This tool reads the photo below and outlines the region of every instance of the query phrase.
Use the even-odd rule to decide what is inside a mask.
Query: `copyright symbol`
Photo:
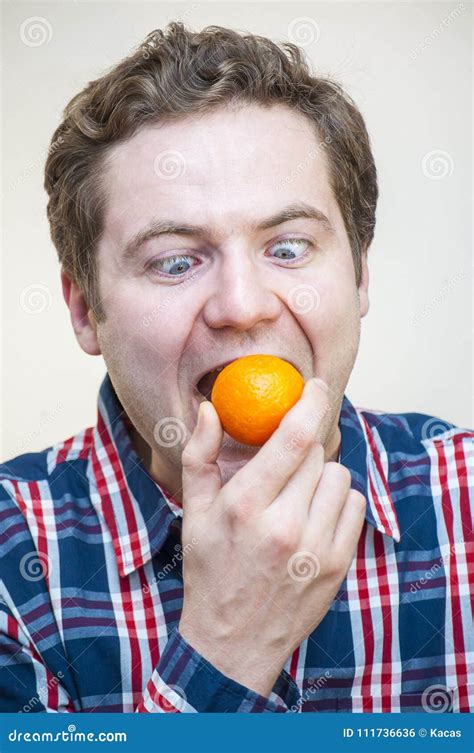
[[[420,728],[419,733],[418,733],[420,737],[426,737],[427,733],[427,730],[424,728]]]

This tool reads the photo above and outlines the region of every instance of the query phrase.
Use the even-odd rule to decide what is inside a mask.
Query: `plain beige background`
[[[471,45],[472,11],[471,3],[339,2],[102,3],[79,2],[3,4],[3,239],[2,272],[3,315],[2,408],[2,460],[44,448],[95,422],[97,391],[106,369],[102,358],[84,355],[75,339],[61,291],[57,255],[49,237],[42,169],[51,138],[67,100],[143,41],[147,33],[179,18],[196,30],[210,23],[299,43],[311,59],[314,71],[330,75],[343,84],[362,110],[372,141],[381,184],[375,239],[369,252],[371,310],[363,321],[360,353],[345,394],[358,406],[396,412],[419,411],[446,419],[464,427],[472,427],[472,268],[471,245],[472,193]]]

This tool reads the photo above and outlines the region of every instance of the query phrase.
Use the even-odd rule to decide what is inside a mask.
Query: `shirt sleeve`
[[[281,672],[269,698],[265,697],[224,675],[188,644],[176,628],[172,634],[135,710],[137,713],[259,712],[285,713],[299,710],[300,694],[295,683],[285,670]],[[0,713],[37,712],[64,713],[77,713],[83,709],[75,708],[73,701],[61,681],[60,672],[53,674],[21,628],[7,604],[0,599]]]
[[[295,682],[285,670],[281,672],[269,698],[265,697],[224,675],[193,648],[175,628],[171,634],[161,658],[148,683],[142,698],[135,711],[139,713],[262,712],[286,713],[299,710],[300,694]]]
[[[71,698],[61,683],[61,677],[53,674],[44,663],[34,646],[28,639],[5,602],[0,599],[0,713],[12,712],[49,712],[56,713],[76,711]]]

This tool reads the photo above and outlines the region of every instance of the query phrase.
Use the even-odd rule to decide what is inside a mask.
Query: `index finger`
[[[322,423],[330,408],[328,387],[321,380],[312,378],[307,381],[300,399],[284,417],[278,427],[253,458],[230,479],[224,487],[230,498],[246,489],[246,494],[254,494],[256,506],[259,501],[262,508],[270,505],[302,462],[315,441],[320,441]]]

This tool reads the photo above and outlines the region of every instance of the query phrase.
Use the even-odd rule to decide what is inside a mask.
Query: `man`
[[[473,433],[421,414],[389,414],[355,409],[344,392],[358,352],[361,319],[369,312],[367,252],[374,232],[377,191],[376,171],[364,122],[355,105],[335,83],[311,76],[298,48],[213,26],[195,34],[174,22],[71,100],[53,140],[46,166],[49,221],[61,264],[62,286],[76,337],[84,352],[103,356],[108,370],[100,390],[97,425],[40,452],[20,456],[2,464],[2,565],[0,706],[3,711],[245,712],[470,710],[473,697],[470,585],[473,579],[470,504],[474,484],[472,456]],[[302,396],[262,447],[243,446],[224,433],[208,394],[219,366],[249,353],[272,353],[295,364],[307,382]]]

